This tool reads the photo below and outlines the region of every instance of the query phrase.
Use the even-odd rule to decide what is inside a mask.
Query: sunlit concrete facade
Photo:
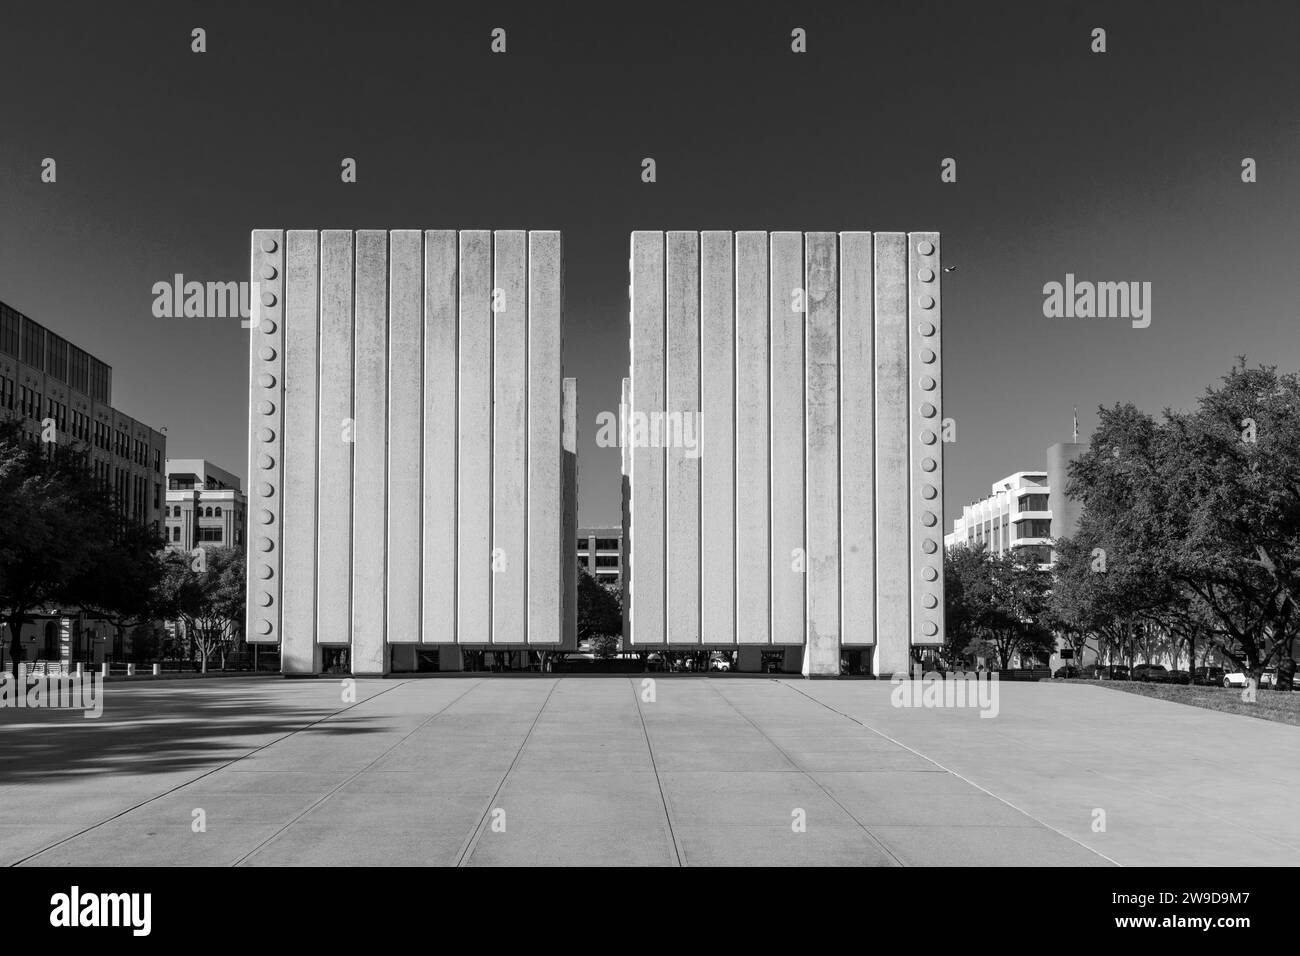
[[[457,669],[461,648],[552,649],[576,647],[576,461],[576,386],[561,375],[561,249],[559,232],[419,230],[256,230],[251,245],[255,313],[251,321],[248,640],[280,644],[285,674],[319,673],[322,647],[348,647],[352,674],[388,674],[395,654],[414,659],[417,645],[438,645],[440,669]]]
[[[940,253],[938,233],[636,232],[631,239],[630,375],[624,390],[625,637],[633,645],[737,647],[743,652],[779,644],[802,650],[802,672],[813,677],[839,676],[844,649],[871,649],[875,675],[907,671],[914,647],[943,641]]]

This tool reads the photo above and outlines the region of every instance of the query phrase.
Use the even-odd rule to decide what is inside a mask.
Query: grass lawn
[[[1266,688],[1257,690],[1255,703],[1242,700],[1242,689],[1192,685],[1156,684],[1137,681],[1093,680],[1072,679],[1063,682],[1091,684],[1118,691],[1126,692],[1223,712],[1253,717],[1300,726],[1300,691],[1276,691]]]

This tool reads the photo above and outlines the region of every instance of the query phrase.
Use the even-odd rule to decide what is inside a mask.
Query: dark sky
[[[246,279],[251,228],[547,228],[565,233],[565,372],[580,379],[580,522],[617,522],[619,452],[595,448],[595,413],[616,407],[627,358],[627,240],[632,229],[941,230],[951,275],[945,276],[945,411],[957,420],[957,442],[947,448],[947,519],[1009,471],[1042,467],[1045,446],[1069,438],[1074,403],[1087,436],[1098,404],[1186,407],[1240,355],[1300,369],[1295,286],[1300,257],[1300,60],[1293,3],[976,3],[604,4],[591,10],[535,2],[509,5],[333,3],[6,4],[0,24],[0,297],[114,366],[115,405],[167,433],[171,457],[206,457],[241,476],[246,466],[247,342],[237,320],[153,318],[151,285],[179,273],[197,280]],[[1042,285],[1070,272],[1083,279],[1151,281],[1153,322],[1146,330],[1116,320],[1044,319]],[[508,29],[508,54],[488,53],[490,30]],[[359,183],[340,183],[341,158],[358,159]],[[807,29],[809,53],[790,53],[790,29]],[[958,183],[940,183],[940,159],[958,159]],[[190,53],[190,29],[207,28],[208,53]],[[1107,28],[1109,53],[1090,53],[1090,31]],[[40,161],[58,160],[58,184],[40,183]],[[657,159],[658,183],[639,181],[643,156]],[[1258,160],[1259,183],[1241,183],[1240,161]]]

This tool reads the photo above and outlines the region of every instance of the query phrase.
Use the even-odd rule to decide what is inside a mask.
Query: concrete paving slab
[[[1293,811],[1300,767],[1278,755],[1296,752],[1300,729],[1079,685],[1002,685],[998,718],[981,718],[972,710],[894,708],[889,683],[675,677],[659,681],[655,703],[639,699],[640,676],[569,677],[359,680],[357,704],[344,704],[338,681],[187,680],[184,691],[153,685],[110,684],[104,720],[87,722],[78,712],[0,713],[1,864],[362,865],[622,864],[627,865],[832,863],[858,865],[1294,864],[1300,845],[1300,818]],[[492,832],[488,811],[506,809],[507,833]],[[190,831],[194,807],[207,811],[207,833]],[[791,810],[806,811],[807,833],[791,831]],[[1092,830],[1097,808],[1107,811],[1106,831]]]

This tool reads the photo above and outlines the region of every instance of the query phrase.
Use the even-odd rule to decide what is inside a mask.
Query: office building
[[[622,574],[622,555],[623,537],[621,528],[579,528],[576,544],[578,564],[595,578],[597,582],[621,593],[623,583]]]
[[[1037,557],[1039,565],[1046,568],[1053,560],[1052,541],[1072,535],[1078,526],[1081,505],[1066,495],[1069,464],[1087,449],[1086,443],[1055,443],[1046,451],[1047,469],[1039,471],[1018,471],[992,484],[989,495],[963,507],[963,514],[953,522],[952,529],[944,538],[945,549],[961,545],[972,547],[981,546],[991,553],[1000,554],[1013,549],[1028,549]]]
[[[165,535],[169,549],[189,550],[198,547],[220,548],[225,547],[243,548],[245,544],[246,503],[240,480],[237,476],[202,459],[167,459],[166,464],[167,489],[165,511]]]
[[[52,436],[57,443],[86,449],[89,467],[104,486],[111,490],[123,516],[161,532],[164,512],[164,479],[166,436],[112,406],[112,367],[8,305],[0,301],[0,416],[19,419],[25,434],[35,443]],[[130,635],[124,640],[110,639],[110,628],[101,622],[88,621],[76,612],[51,609],[24,629],[24,648],[27,661],[99,661],[122,658],[131,652]]]

